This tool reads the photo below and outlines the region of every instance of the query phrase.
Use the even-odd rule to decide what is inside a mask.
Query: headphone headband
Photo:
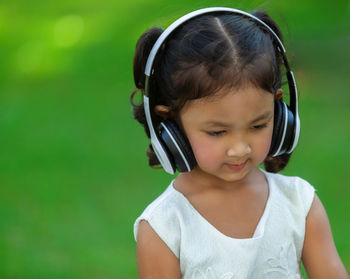
[[[154,60],[159,49],[163,44],[172,32],[184,23],[191,19],[200,15],[218,12],[225,12],[243,15],[254,20],[258,22],[268,30],[274,37],[277,43],[278,43],[279,51],[284,54],[286,51],[281,41],[275,32],[264,22],[258,18],[253,15],[243,11],[231,8],[221,7],[211,7],[209,8],[205,8],[194,11],[185,15],[178,19],[169,26],[160,36],[157,40],[152,48],[147,61],[145,69],[145,75],[149,77],[152,73],[151,72]],[[287,62],[287,68],[290,69]]]

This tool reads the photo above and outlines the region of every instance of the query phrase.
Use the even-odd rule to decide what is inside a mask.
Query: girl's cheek
[[[272,133],[271,136],[267,137],[265,137],[265,139],[261,141],[261,146],[260,150],[262,151],[265,156],[267,156],[268,153],[270,149],[271,145],[272,137]]]
[[[201,140],[194,138],[193,137],[190,141],[191,143],[192,149],[198,163],[199,164],[212,165],[216,165],[219,158],[220,151],[219,151],[216,145],[215,145],[210,141]]]

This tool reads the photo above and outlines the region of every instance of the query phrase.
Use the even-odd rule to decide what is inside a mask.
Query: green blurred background
[[[264,1],[252,0],[232,1],[186,0],[168,1],[154,0],[112,1],[108,0],[62,1],[0,1],[0,197],[0,278],[8,279],[47,278],[136,278],[135,245],[133,237],[133,222],[149,202],[163,191],[172,177],[163,172],[148,168],[145,152],[148,142],[142,128],[132,119],[128,96],[133,91],[132,60],[136,42],[143,31],[154,25],[165,27],[178,17],[194,9],[210,6],[229,6],[250,11],[256,8],[264,8],[279,23],[284,33],[287,52],[297,79],[300,94],[301,138],[290,164],[283,173],[290,175],[298,175],[310,181],[315,187],[328,212],[337,248],[346,268],[350,270],[350,228],[349,219],[350,207],[349,172],[350,112],[350,53],[350,2],[346,0],[327,1],[277,0]]]

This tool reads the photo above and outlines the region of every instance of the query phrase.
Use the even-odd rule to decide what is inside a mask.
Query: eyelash
[[[220,131],[207,131],[206,133],[210,136],[211,136],[215,137],[220,136],[227,132],[224,130]],[[254,130],[259,130],[267,127],[268,125],[268,123],[264,123],[264,124],[252,126],[251,129]]]
[[[267,127],[268,123],[263,123],[265,124],[257,125],[252,127],[253,130],[257,130],[262,129]]]
[[[222,130],[224,131],[208,131],[207,134],[211,136],[219,136],[225,133],[227,131]]]

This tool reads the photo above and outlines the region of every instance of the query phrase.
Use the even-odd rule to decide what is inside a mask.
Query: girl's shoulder
[[[164,191],[163,193],[162,193],[155,199],[149,204],[147,206],[144,210],[140,217],[143,216],[143,217],[147,217],[151,215],[156,211],[160,210],[162,207],[169,206],[169,202],[171,203],[172,200],[176,199],[175,190],[173,186],[173,180]]]
[[[304,210],[305,216],[309,211],[311,206],[314,199],[315,191],[314,186],[304,179],[300,177],[296,176],[289,176],[281,174],[262,171],[264,172],[270,186],[271,191],[273,190],[280,200],[288,201],[295,205],[300,204]]]
[[[181,196],[182,194],[176,190],[173,186],[173,182],[172,181],[165,191],[152,202],[148,205],[142,213],[136,220],[134,224],[134,237],[136,241],[140,222],[143,220],[147,221],[152,228],[158,235],[168,246],[173,252],[177,256],[179,255],[179,251],[178,247],[180,231],[180,224],[182,216],[186,214],[188,210],[188,205],[186,205],[185,199]]]

